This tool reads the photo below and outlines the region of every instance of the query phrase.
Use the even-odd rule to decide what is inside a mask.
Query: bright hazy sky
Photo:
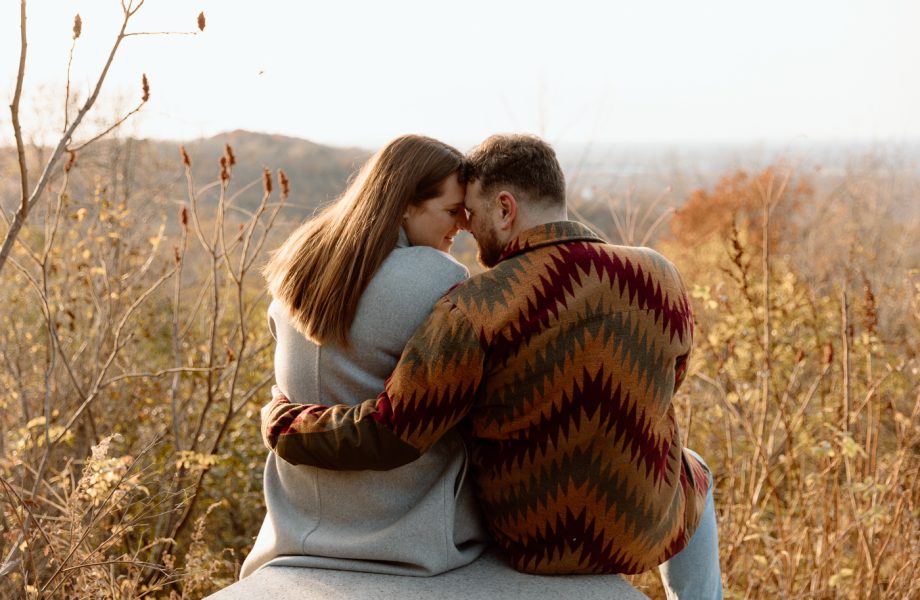
[[[106,118],[116,97],[127,107],[140,96],[140,74],[149,74],[152,99],[128,131],[141,136],[188,139],[238,128],[291,135],[329,144],[375,146],[405,132],[425,133],[465,147],[494,132],[527,131],[543,134],[555,143],[663,142],[845,140],[884,141],[920,137],[920,3],[915,0],[607,0],[508,1],[470,0],[462,2],[408,1],[147,0],[129,28],[134,31],[195,30],[195,17],[202,9],[208,18],[205,33],[195,36],[135,36],[124,41],[103,91]],[[33,0],[28,3],[29,56],[23,113],[28,133],[57,126],[73,17],[78,11],[84,20],[73,68],[75,89],[84,98],[115,35],[121,16],[118,0]],[[4,108],[0,116],[0,144],[12,140],[8,104],[13,92],[19,42],[18,1],[0,2],[0,76]]]

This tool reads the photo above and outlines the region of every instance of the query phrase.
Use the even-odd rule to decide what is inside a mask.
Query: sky
[[[147,0],[129,26],[129,31],[194,31],[198,11],[206,13],[206,31],[197,35],[135,36],[123,40],[84,138],[116,117],[117,107],[130,110],[140,97],[140,74],[147,73],[151,88],[150,103],[125,127],[126,134],[171,139],[193,139],[235,129],[284,134],[328,144],[376,147],[405,132],[425,133],[465,148],[495,132],[524,131],[539,134],[558,144],[790,143],[796,141],[900,141],[920,138],[920,7],[916,0],[760,0],[536,1],[470,0],[451,4],[432,0],[332,1]],[[42,138],[60,129],[64,85],[74,14],[79,13],[84,23],[72,66],[73,89],[80,98],[86,98],[120,26],[121,8],[118,0],[33,0],[27,3],[29,48],[22,114],[27,137]],[[0,90],[7,106],[13,94],[19,47],[19,1],[0,2]],[[8,109],[0,113],[0,144],[13,140]]]

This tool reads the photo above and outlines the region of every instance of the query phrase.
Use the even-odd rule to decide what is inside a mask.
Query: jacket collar
[[[405,248],[410,246],[406,231],[401,225],[399,228],[398,238],[396,246],[398,248]]]
[[[498,262],[500,262],[517,255],[540,247],[576,241],[584,241],[604,243],[603,239],[586,226],[576,221],[559,221],[544,224],[524,231],[507,244]]]

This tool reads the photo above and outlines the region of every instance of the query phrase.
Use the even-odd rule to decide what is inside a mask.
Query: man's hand
[[[273,399],[260,410],[262,436],[265,446],[280,458],[292,464],[339,470],[387,470],[401,466],[419,457],[419,451],[394,435],[381,421],[381,415],[390,413],[379,409],[389,407],[389,401],[381,402],[380,398],[386,398],[385,393],[378,399],[370,399],[356,406],[338,405],[329,407],[312,404],[297,404],[290,401],[276,384],[272,389]]]
[[[277,432],[273,437],[271,429],[273,425],[272,414],[273,409],[283,404],[290,404],[290,400],[284,395],[279,386],[275,385],[272,388],[272,400],[262,408],[260,412],[261,424],[261,431],[263,442],[269,450],[273,450],[277,437]]]
[[[310,403],[291,402],[275,385],[272,401],[261,409],[261,431],[264,443],[278,457],[290,463],[337,470],[388,470],[404,465],[416,459],[465,416],[473,406],[483,371],[484,355],[478,335],[463,313],[446,298],[437,303],[428,318],[410,339],[396,368],[378,397],[329,406]]]

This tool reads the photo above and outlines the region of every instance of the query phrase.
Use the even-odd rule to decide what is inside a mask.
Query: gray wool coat
[[[429,576],[468,564],[481,554],[487,541],[467,475],[468,451],[457,433],[447,435],[417,461],[390,471],[334,471],[287,463],[270,452],[264,470],[265,517],[254,547],[242,565],[241,578],[267,565],[314,567],[391,574]],[[378,396],[412,333],[424,321],[434,304],[447,290],[468,276],[467,269],[448,254],[429,247],[410,247],[402,230],[398,245],[385,260],[363,293],[351,331],[351,348],[313,344],[293,327],[285,307],[275,299],[268,310],[270,328],[277,342],[274,367],[278,386],[294,402],[318,402],[327,406]]]

